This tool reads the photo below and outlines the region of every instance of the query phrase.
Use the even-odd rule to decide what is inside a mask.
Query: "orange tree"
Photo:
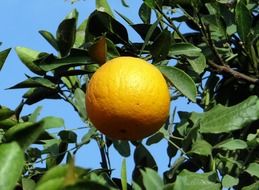
[[[28,88],[20,104],[14,111],[1,105],[0,112],[0,189],[54,189],[163,189],[225,189],[259,190],[259,133],[258,126],[259,116],[259,79],[258,2],[255,0],[188,0],[145,0],[139,4],[139,11],[135,10],[142,22],[134,23],[130,20],[130,16],[112,12],[107,1],[96,1],[96,8],[83,23],[77,23],[78,13],[75,9],[63,20],[57,28],[56,36],[47,31],[39,32],[53,47],[57,53],[36,51],[26,47],[16,47],[16,52],[22,62],[35,74],[13,86],[9,89]],[[176,112],[172,110],[169,118],[158,132],[143,140],[133,141],[126,141],[111,139],[102,134],[92,125],[87,116],[85,104],[85,91],[89,80],[98,68],[108,60],[122,56],[139,57],[148,61],[159,69],[167,80],[173,106],[175,99],[183,96],[203,109],[202,113],[183,111]],[[23,116],[22,108],[36,103],[44,99],[62,99],[72,106],[84,123],[88,131],[81,140],[77,140],[77,132],[69,130],[60,130],[57,135],[51,133],[51,128],[63,126],[63,120],[52,116],[37,120],[40,108],[36,109],[31,115]],[[100,152],[101,168],[86,169],[75,165],[73,159],[79,149],[91,141],[96,141]],[[130,149],[134,150],[133,156],[135,164],[131,180],[127,180],[127,167],[124,159],[121,168],[121,177],[114,179],[109,163],[109,148],[112,144],[123,157],[130,156]],[[163,139],[168,141],[167,152],[167,156],[170,164],[162,176],[157,174],[158,166],[155,159],[149,151],[149,146],[159,142]],[[127,30],[131,26],[141,37],[142,41],[135,42],[129,39]],[[10,49],[0,52],[0,68],[1,68]],[[119,16],[129,25],[126,27],[117,20]],[[175,114],[179,115],[179,122],[174,121]],[[180,26],[187,26],[189,30],[183,31]],[[42,161],[41,167],[35,164]],[[120,1],[126,6],[126,1]]]

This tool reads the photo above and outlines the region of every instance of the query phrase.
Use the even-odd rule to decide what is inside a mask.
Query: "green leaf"
[[[63,130],[58,133],[58,134],[63,142],[70,143],[76,143],[77,141],[77,134],[75,132],[66,130]]]
[[[29,145],[30,145],[35,142],[40,135],[43,131],[43,122],[41,121],[36,123],[29,122],[19,123],[7,130],[5,134],[5,139],[6,137],[7,142],[16,141],[24,151]]]
[[[6,107],[0,106],[0,120],[4,120],[10,117],[15,114],[15,112]]]
[[[36,185],[36,184],[32,179],[28,178],[22,178],[22,186],[23,190],[34,190]]]
[[[76,32],[76,37],[74,45],[75,48],[79,48],[84,44],[86,35],[87,19],[85,19],[80,25],[77,29]]]
[[[57,117],[50,116],[46,117],[42,119],[43,123],[43,128],[45,129],[58,128],[64,126],[65,126],[64,121],[63,119],[58,117]]]
[[[84,91],[83,91],[79,88],[78,87],[75,91],[74,96],[74,101],[73,101],[75,106],[77,109],[79,114],[83,121],[86,121],[87,119],[86,107],[85,102],[85,95]]]
[[[149,24],[134,24],[130,26],[140,35],[140,37],[145,41],[154,41],[161,32],[160,28],[157,26],[159,22],[158,19],[157,21],[152,24],[153,25]]]
[[[0,52],[0,72],[6,59],[11,50],[11,48],[7,48],[9,49],[6,49]]]
[[[91,138],[95,135],[96,135],[97,129],[93,127],[89,129],[87,133],[83,136],[81,141],[83,141],[80,143],[85,144],[86,144],[90,142]]]
[[[140,51],[141,52],[140,55],[142,52],[148,44],[152,37],[154,37],[154,33],[156,32],[157,25],[159,24],[160,20],[160,18],[158,18],[150,27],[148,26],[149,27],[147,33],[145,33],[144,43],[143,44]],[[132,27],[135,28],[137,27]],[[136,26],[135,24],[134,26]],[[139,26],[141,26],[140,24]]]
[[[155,1],[156,0],[144,0],[144,3],[151,9],[155,9],[156,6]]]
[[[213,172],[203,173],[190,172],[190,171],[184,169],[177,177],[175,182],[174,189],[175,190],[191,189],[192,190],[219,190],[221,189],[221,185],[218,183],[216,183],[217,179],[217,174]]]
[[[167,56],[170,48],[171,36],[171,32],[166,29],[160,33],[152,45],[150,51],[151,55],[154,57],[155,61],[160,61],[166,59]]]
[[[114,17],[113,13],[107,1],[108,0],[96,0],[96,9],[99,11],[105,12],[109,14],[110,16]]]
[[[245,141],[238,139],[230,139],[226,141],[220,143],[213,147],[216,148],[220,148],[228,150],[232,150],[245,149],[247,148],[247,143]]]
[[[39,31],[39,32],[43,37],[45,39],[49,42],[50,45],[58,51],[59,51],[59,48],[57,42],[55,38],[50,32],[42,30]]]
[[[174,87],[178,89],[182,94],[191,100],[191,101],[196,102],[197,90],[194,82],[190,76],[188,75],[183,71],[175,67],[167,66],[158,66],[158,68],[163,74],[171,83]]]
[[[40,101],[44,99],[61,99],[61,97],[59,95],[57,90],[54,90],[42,87],[37,87],[39,88],[32,88],[27,91],[23,96],[23,98],[26,98],[25,103],[29,105],[31,105]]]
[[[36,74],[41,75],[45,74],[45,72],[37,65],[33,62],[36,60],[40,57],[41,53],[41,52],[30,49],[29,48],[21,47],[20,48],[19,46],[15,48],[15,50],[17,54],[20,59],[32,72]]]
[[[43,87],[45,87],[51,89],[56,89],[57,87],[57,85],[49,80],[45,78],[37,77],[32,77],[25,80],[24,81],[17,84],[9,88],[10,89],[28,88]]]
[[[162,128],[161,128],[159,132],[156,133],[147,139],[146,144],[146,145],[150,145],[155,144],[159,142],[164,138],[164,134],[161,132],[160,132]]]
[[[201,52],[201,49],[197,47],[190,43],[174,43],[176,44],[172,44],[171,48],[170,46],[169,56],[176,56],[183,55],[193,57],[199,57]]]
[[[148,168],[145,168],[145,171],[142,170],[141,173],[143,177],[143,181],[145,189],[152,190],[162,190],[164,185],[162,180],[160,176],[159,176],[157,172],[152,169]]]
[[[237,31],[242,41],[246,43],[248,39],[248,35],[250,32],[251,27],[252,29],[252,20],[251,15],[245,4],[244,5],[243,1],[238,1],[235,8],[235,17],[237,25]]]
[[[138,11],[139,16],[143,22],[145,24],[149,24],[151,19],[151,9],[144,3],[143,2],[139,9],[139,13]]]
[[[104,12],[96,10],[90,15],[88,21],[88,25],[87,27],[89,32],[96,37],[101,37],[99,36],[107,35],[105,36],[116,44],[119,43],[123,44],[128,43],[128,34],[127,30],[123,25],[108,14]]]
[[[71,19],[66,19],[62,21],[58,27],[56,34],[57,44],[58,44],[58,48],[62,57],[67,56],[74,44],[76,35],[76,23],[77,19],[75,18],[69,18]]]
[[[242,190],[258,190],[259,186],[259,182],[256,182],[248,186],[243,187]]]
[[[124,158],[122,162],[121,171],[121,182],[122,190],[127,190],[127,170],[126,163],[126,159]]]
[[[245,171],[251,175],[252,176],[257,176],[255,177],[259,178],[259,164],[257,163],[250,163],[248,167]]]
[[[198,57],[188,58],[187,59],[194,71],[198,73],[199,74],[200,74],[205,71],[204,70],[206,67],[206,60],[205,56],[201,53],[200,54]]]
[[[40,68],[47,72],[47,71],[56,70],[56,69],[65,67],[66,68],[78,66],[84,65],[93,64],[93,61],[86,55],[81,54],[79,55],[74,55],[76,56],[71,55],[67,57],[63,58],[57,58],[53,56],[49,57],[49,59],[47,59],[39,63]]]
[[[123,6],[125,7],[129,7],[129,6],[126,2],[125,0],[121,0]]]
[[[38,117],[39,116],[42,109],[42,106],[38,106],[34,111],[29,117],[29,120],[27,121],[32,122],[36,122]]]
[[[222,183],[223,187],[228,188],[230,188],[238,184],[239,183],[239,179],[231,176],[227,174],[228,175],[223,176]]]
[[[192,144],[192,148],[190,152],[187,153],[193,153],[204,156],[207,156],[211,155],[212,151],[212,147],[207,141],[203,140],[198,140]]]
[[[126,157],[130,156],[130,146],[128,141],[118,140],[113,140],[113,144],[115,149],[119,152],[121,156]]]
[[[249,125],[255,120],[259,119],[259,102],[257,97],[255,96],[251,96],[242,102],[236,105],[231,107],[227,107],[220,105],[215,106],[214,108],[209,111],[204,113],[203,116],[200,121],[200,132],[205,133],[215,133],[213,134],[221,133],[225,132],[225,133],[236,130],[244,128]]]
[[[19,146],[16,142],[11,142],[13,143],[0,144],[0,176],[1,180],[0,181],[0,189],[9,190],[13,190],[22,173],[23,168],[25,161],[23,152]]]

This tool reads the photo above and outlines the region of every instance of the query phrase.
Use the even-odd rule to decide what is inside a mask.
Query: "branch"
[[[214,68],[219,72],[223,72],[228,73],[235,77],[235,78],[244,80],[249,82],[252,83],[259,85],[259,79],[255,78],[249,76],[244,74],[237,71],[236,71],[227,65],[219,65],[210,60],[208,60],[208,65]]]

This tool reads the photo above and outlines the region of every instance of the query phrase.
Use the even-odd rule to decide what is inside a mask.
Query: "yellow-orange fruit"
[[[87,86],[86,99],[86,108],[90,120],[96,128],[109,137],[113,139],[128,140],[137,140],[142,139],[152,134],[161,128],[168,116],[170,104],[170,97],[168,88],[165,80],[162,74],[155,66],[140,58],[128,57],[118,57],[107,62],[103,65],[94,73]]]

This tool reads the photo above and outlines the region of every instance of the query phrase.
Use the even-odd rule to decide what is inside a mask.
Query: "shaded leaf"
[[[50,45],[58,51],[59,51],[59,48],[56,40],[54,36],[49,32],[48,31],[40,30],[39,32],[44,38],[45,39],[49,42]]]
[[[158,22],[157,20],[156,22],[151,25],[152,24],[135,24],[130,26],[139,34],[141,38],[145,41],[145,39],[149,40],[150,41],[154,41],[156,38],[161,32],[161,31],[158,26],[157,28]]]
[[[25,159],[24,160],[24,155],[22,150],[16,142],[11,142],[13,143],[0,144],[0,176],[1,180],[0,181],[0,189],[9,190],[13,190],[22,173],[23,168]]]
[[[113,41],[114,44],[120,43],[124,44],[128,42],[128,33],[126,28],[120,23],[108,14],[104,12],[98,11],[96,10],[89,16],[88,25],[87,27],[89,32],[93,35],[97,37],[101,36],[106,35],[107,38]]]
[[[242,102],[234,106],[228,107],[227,107],[220,105],[215,106],[214,108],[207,112],[206,111],[200,121],[200,132],[205,133],[213,133],[215,134],[225,132],[225,133],[236,130],[241,129],[249,125],[250,123],[259,118],[259,102],[257,97],[255,96],[251,96]]]
[[[15,114],[15,112],[6,107],[2,106],[0,106],[0,120],[3,120],[8,118]]]
[[[126,157],[130,156],[130,146],[128,141],[118,140],[113,140],[113,144],[115,149],[119,152],[121,156]]]
[[[157,61],[164,60],[167,56],[170,48],[171,36],[171,32],[166,29],[159,34],[154,42],[151,47],[150,52],[153,57],[154,57],[155,61]]]
[[[259,186],[259,182],[256,182],[248,186],[243,187],[242,190],[258,190]]]
[[[139,16],[143,22],[145,24],[149,24],[151,19],[151,11],[150,7],[147,6],[146,3],[142,3],[142,4],[139,9],[139,13],[138,11]]]
[[[11,48],[7,48],[9,49],[6,49],[0,52],[0,72],[6,59],[11,50]]]
[[[246,43],[247,42],[247,38],[249,33],[252,26],[252,19],[249,11],[243,1],[238,1],[235,8],[235,17],[237,25],[237,31],[242,41]]]
[[[69,18],[71,19],[66,19],[62,21],[58,27],[56,34],[56,36],[58,48],[60,52],[62,57],[67,55],[70,51],[71,47],[72,48],[75,41],[76,29],[76,18]]]
[[[36,185],[36,184],[32,179],[28,178],[22,178],[22,186],[23,190],[34,190]]]
[[[57,58],[52,55],[47,58],[39,63],[40,68],[44,70],[44,71],[48,71],[55,70],[59,68],[66,68],[78,66],[84,65],[93,64],[93,61],[87,56],[86,51],[84,54],[84,51],[80,51],[80,55],[72,55],[62,58]]]
[[[58,134],[63,142],[70,143],[76,143],[77,141],[77,134],[75,132],[66,130],[63,130],[58,133]]]
[[[10,89],[27,88],[44,87],[52,89],[56,89],[57,87],[57,85],[49,80],[45,78],[37,77],[32,77],[30,78],[29,78],[9,88]]]
[[[23,96],[23,98],[26,98],[25,103],[29,105],[31,105],[40,101],[44,99],[61,99],[61,98],[58,94],[58,92],[59,91],[46,88],[41,87],[37,88],[32,88],[27,91]]]
[[[197,90],[194,82],[190,76],[188,75],[183,71],[175,67],[167,66],[158,66],[158,68],[163,74],[171,83],[174,87],[178,89],[182,94],[191,100],[191,101],[196,102]]]

